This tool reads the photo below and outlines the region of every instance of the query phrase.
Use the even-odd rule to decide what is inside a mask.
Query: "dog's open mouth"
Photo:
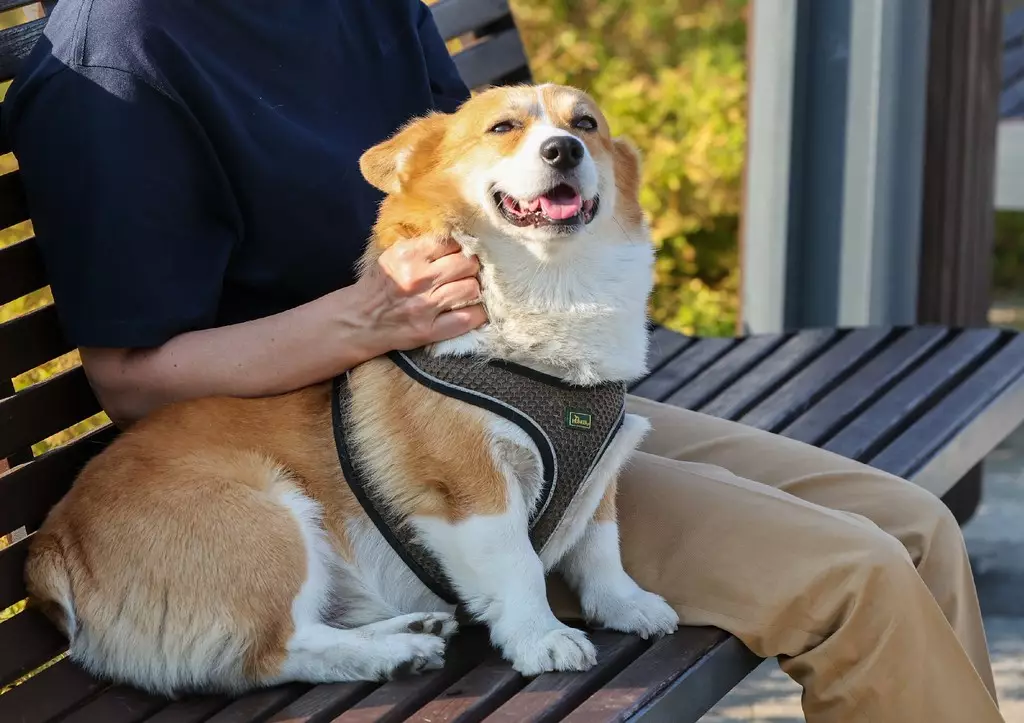
[[[591,223],[599,205],[599,198],[584,200],[578,191],[570,185],[562,183],[532,200],[520,200],[501,192],[494,193],[494,200],[503,217],[511,224],[522,227],[529,226],[555,226],[568,227]]]

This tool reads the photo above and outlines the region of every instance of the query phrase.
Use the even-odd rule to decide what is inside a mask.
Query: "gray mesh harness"
[[[569,506],[590,475],[623,422],[625,411],[625,385],[620,381],[585,387],[569,385],[561,380],[509,362],[472,357],[433,357],[420,350],[409,352],[393,352],[388,355],[392,362],[417,382],[437,392],[487,410],[509,419],[529,435],[539,450],[543,471],[543,484],[540,499],[530,519],[530,539],[535,550],[540,551],[557,528]],[[403,560],[429,589],[450,604],[458,604],[457,594],[435,556],[416,541],[411,527],[366,484],[366,476],[359,461],[350,454],[346,432],[351,395],[347,373],[333,379],[332,417],[336,446],[346,481],[372,521]]]

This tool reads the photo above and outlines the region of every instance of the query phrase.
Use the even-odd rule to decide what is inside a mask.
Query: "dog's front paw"
[[[678,627],[679,619],[677,614],[662,597],[637,587],[631,593],[624,595],[615,595],[608,593],[586,601],[584,608],[588,622],[616,631],[638,635],[645,639],[674,632]]]
[[[597,656],[596,649],[583,631],[565,626],[518,637],[505,648],[505,654],[515,670],[525,676],[533,676],[552,671],[584,671],[596,664]]]

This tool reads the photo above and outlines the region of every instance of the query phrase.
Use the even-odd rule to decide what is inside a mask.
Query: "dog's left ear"
[[[639,152],[633,143],[626,138],[621,137],[612,139],[616,181],[620,194],[636,199],[639,195],[641,174],[641,164]]]
[[[373,186],[387,194],[399,193],[416,164],[416,159],[421,158],[437,146],[444,134],[444,114],[434,113],[408,123],[388,139],[370,148],[360,157],[359,164],[361,172],[366,180]]]

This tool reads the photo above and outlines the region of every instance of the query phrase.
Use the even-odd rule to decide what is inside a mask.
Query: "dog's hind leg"
[[[413,673],[443,667],[446,640],[455,630],[454,619],[448,614],[425,613],[407,615],[354,629],[343,630],[320,623],[311,623],[297,629],[289,642],[285,659],[277,673],[259,682],[265,685],[291,682],[324,683],[367,680],[385,680],[402,673]]]

